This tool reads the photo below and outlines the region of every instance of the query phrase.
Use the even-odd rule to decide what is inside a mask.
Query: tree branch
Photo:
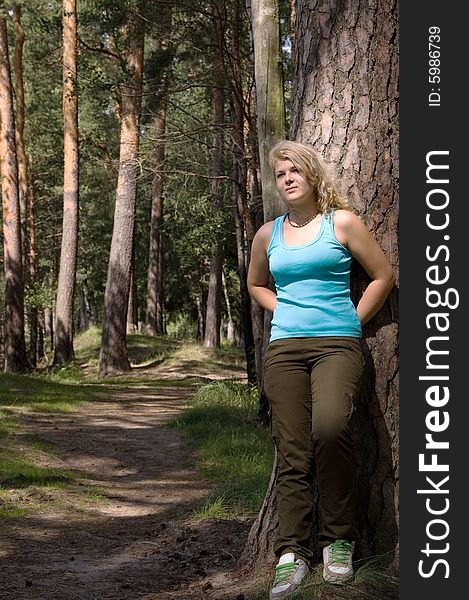
[[[100,47],[95,47],[91,46],[84,41],[83,39],[78,36],[78,40],[80,45],[84,47],[87,50],[104,54],[110,57],[115,59],[120,60],[121,57],[117,54],[105,48],[101,45]]]

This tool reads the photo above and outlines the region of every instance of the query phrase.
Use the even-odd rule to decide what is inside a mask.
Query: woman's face
[[[277,189],[285,202],[291,206],[304,205],[314,201],[314,191],[312,187],[289,159],[277,161],[275,165],[275,176]]]

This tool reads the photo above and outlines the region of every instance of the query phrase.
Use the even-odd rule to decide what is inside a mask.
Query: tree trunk
[[[212,199],[212,220],[216,221],[221,203],[222,190],[220,177],[224,174],[224,90],[223,42],[223,18],[218,5],[214,5],[213,12],[213,22],[216,47],[213,59],[213,79],[214,85],[212,93],[214,110],[214,125],[215,129],[214,140],[211,193]],[[214,234],[214,240],[212,244],[205,328],[204,347],[220,347],[220,330],[222,286],[222,247],[218,230]]]
[[[241,55],[240,48],[240,37],[242,28],[241,13],[241,0],[236,0],[234,8],[233,39],[233,62],[232,69],[233,75],[230,80],[232,86],[233,106],[233,136],[232,150],[234,159],[233,166],[232,212],[235,225],[237,253],[237,264],[240,283],[241,309],[241,328],[246,360],[246,367],[249,384],[256,384],[255,350],[251,314],[251,300],[247,286],[247,266],[246,247],[245,222],[249,220],[249,214],[247,194],[247,164],[244,134],[245,118]]]
[[[135,263],[135,250],[134,248],[132,261],[130,283],[128,304],[126,334],[136,334],[138,331],[138,318],[137,297],[137,293],[135,277],[135,271],[134,267]]]
[[[252,149],[252,163],[250,168],[248,177],[250,193],[253,205],[253,218],[246,229],[247,245],[247,261],[246,266],[249,265],[252,242],[256,231],[263,223],[263,210],[257,212],[255,206],[259,201],[262,208],[262,192],[259,175],[257,149],[253,143]],[[253,335],[255,354],[256,376],[256,380],[260,395],[262,406],[263,384],[263,352],[264,330],[264,310],[253,300],[251,300],[251,316]]]
[[[79,317],[79,327],[80,331],[84,331],[88,330],[90,325],[89,318],[90,314],[89,305],[89,299],[88,288],[86,279],[82,282],[81,291],[81,295]]]
[[[296,26],[296,57],[291,138],[313,145],[336,168],[343,185],[342,193],[349,197],[397,271],[398,266],[397,241],[398,209],[398,18],[396,4],[393,0],[373,0],[364,11],[358,4],[335,1],[329,3],[327,12],[314,10],[306,4],[298,6]],[[398,406],[397,293],[394,289],[382,310],[364,328],[363,347],[366,359],[364,378],[357,407],[356,445],[358,466],[359,506],[358,523],[361,535],[356,548],[363,555],[387,555],[390,563],[397,567]],[[268,544],[258,544],[263,531],[258,525],[252,529],[244,558],[249,565],[271,558]],[[352,297],[356,303],[369,279],[356,262],[352,274]],[[271,497],[267,495],[265,503],[269,504]],[[262,512],[268,511],[270,506],[264,506]]]
[[[205,313],[205,309],[203,297],[203,292],[202,289],[196,298],[197,312],[197,340],[200,344],[204,338],[205,325],[205,321],[204,317]]]
[[[25,36],[23,27],[21,21],[21,7],[14,4],[13,11],[13,20],[15,36],[14,55],[15,88],[16,106],[16,142],[18,165],[19,198],[22,247],[23,269],[26,274],[27,240],[27,228],[28,180],[27,162],[24,143],[24,123],[25,113],[24,92],[23,69],[23,49]]]
[[[63,7],[63,81],[64,145],[64,190],[62,240],[56,309],[55,343],[54,366],[74,360],[73,337],[73,315],[78,245],[79,197],[79,161],[78,138],[78,106],[77,83],[77,13],[76,0],[64,0]]]
[[[245,248],[245,230],[243,221],[240,214],[240,205],[247,211],[247,201],[241,197],[246,195],[246,177],[241,174],[239,162],[235,162],[233,168],[233,196],[232,209],[235,226],[237,253],[238,272],[240,283],[241,309],[241,330],[244,343],[244,350],[246,358],[246,367],[249,384],[255,385],[257,381],[255,354],[255,347],[253,331],[253,324],[251,310],[251,301],[247,286],[247,264]]]
[[[15,35],[14,62],[15,80],[16,114],[16,138],[18,162],[19,194],[23,268],[25,282],[25,286],[33,288],[37,280],[37,255],[35,225],[36,198],[29,171],[24,141],[25,106],[24,97],[23,50],[25,35],[21,20],[21,7],[16,4],[13,8],[13,20]],[[37,363],[37,349],[38,311],[37,307],[29,307],[28,312],[29,338],[29,348],[27,354],[29,364],[34,368]]]
[[[343,184],[343,193],[350,198],[397,272],[398,268],[397,228],[398,222],[398,18],[396,1],[392,0],[373,0],[364,11],[357,5],[333,2],[327,19],[305,9],[298,22],[298,58],[294,97],[292,132],[294,137],[311,144],[333,164],[342,167],[338,174]],[[396,550],[398,513],[398,378],[397,293],[395,288],[382,310],[364,329],[366,364],[364,378],[358,409],[357,441],[359,462],[360,524],[362,552],[380,554]],[[352,274],[352,298],[357,302],[368,281],[366,274],[356,262]],[[312,56],[326,68],[315,70],[305,59]],[[308,37],[306,32],[317,32]]]
[[[150,241],[147,288],[147,304],[145,330],[147,334],[156,336],[163,335],[163,304],[164,300],[163,287],[163,209],[164,167],[166,116],[166,98],[162,98],[156,112],[154,126],[155,141],[154,152],[154,175],[152,189],[152,198],[150,232]]]
[[[8,50],[8,40],[6,22],[5,17],[0,17],[0,155],[2,187],[4,254],[5,287],[4,364],[4,370],[8,372],[25,372],[28,367],[27,362],[24,329],[24,280],[22,258],[22,247],[18,179],[18,169],[15,136],[15,126],[10,68]]]
[[[285,137],[285,114],[282,65],[280,51],[279,11],[278,0],[251,0],[255,74],[257,123],[264,222],[270,221],[284,212],[284,206],[277,192],[268,157],[270,149],[279,141]],[[272,314],[257,307],[258,331],[256,350],[257,378],[260,397],[259,415],[263,421],[267,420],[268,407],[263,387],[262,363],[270,335],[270,325]],[[269,283],[273,289],[273,280]],[[263,313],[263,324],[261,319]]]
[[[285,114],[282,66],[280,51],[279,9],[277,0],[251,0],[252,24],[252,33],[254,48],[254,65],[256,88],[257,125],[264,222],[270,221],[284,212],[285,208],[277,192],[269,163],[269,151],[279,141],[285,137]],[[262,369],[263,359],[270,335],[270,322],[273,316],[268,312],[255,305],[255,317],[256,329],[255,333],[256,349],[257,383],[260,394],[260,415],[264,422],[267,418],[267,405],[263,388],[263,378]]]
[[[222,268],[222,285],[227,315],[226,324],[226,338],[231,344],[235,345],[235,327],[232,315],[231,305],[230,301],[226,282],[226,278]]]
[[[0,313],[0,370],[4,369],[4,332],[4,315],[3,310]],[[2,283],[2,288],[0,292],[0,297],[1,307],[4,303],[3,294],[3,280]]]
[[[37,209],[36,191],[33,180],[28,169],[28,175],[29,179],[28,188],[27,217],[28,244],[27,249],[27,263],[29,284],[34,287],[38,280],[38,259],[36,229]],[[40,327],[38,307],[29,308],[29,322],[30,332],[29,355],[29,361],[32,367],[35,367],[37,363],[37,358],[43,356],[43,349],[41,354],[38,345],[38,328]]]
[[[126,339],[126,330],[128,303],[130,288],[137,182],[139,167],[138,161],[140,112],[141,104],[144,36],[143,12],[143,1],[139,1],[138,9],[131,14],[129,25],[130,46],[127,58],[128,81],[121,86],[121,124],[119,168],[112,240],[105,293],[102,341],[99,362],[99,376],[130,370]]]
[[[212,245],[210,267],[208,291],[206,306],[204,345],[206,347],[220,347],[220,333],[221,311],[221,281],[222,259],[222,252],[220,242],[216,241]]]
[[[153,336],[164,335],[163,313],[164,301],[164,280],[163,276],[164,260],[163,220],[164,198],[164,172],[167,99],[170,73],[166,72],[162,75],[161,84],[156,94],[157,104],[154,120],[154,174],[152,188],[152,198],[150,228],[150,240],[147,287],[147,304],[145,326],[146,333]],[[170,3],[164,10],[162,18],[162,34],[155,47],[161,52],[167,50],[171,44],[172,22],[172,7]]]
[[[50,308],[46,307],[44,310],[44,328],[45,334],[49,339],[49,350],[53,351],[54,347],[54,319],[53,312]]]
[[[44,344],[44,325],[40,316],[39,310],[37,312],[38,317],[37,320],[37,350],[36,355],[39,360],[43,358],[46,354]]]
[[[284,206],[276,190],[275,182],[272,176],[268,158],[269,151],[276,143],[285,137],[285,116],[282,66],[280,50],[279,13],[278,0],[251,0],[254,53],[258,139],[264,215],[264,221],[268,221],[273,219],[284,212]]]

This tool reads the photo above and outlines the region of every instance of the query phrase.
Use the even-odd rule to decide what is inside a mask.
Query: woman
[[[354,401],[361,379],[364,361],[359,340],[362,336],[362,325],[369,321],[381,308],[395,281],[391,266],[377,243],[351,206],[339,195],[322,159],[311,147],[289,141],[282,141],[271,150],[270,160],[279,194],[289,208],[285,214],[263,225],[254,236],[248,278],[249,293],[262,308],[273,312],[270,341],[264,363],[264,387],[272,412],[272,436],[278,451],[277,503],[279,516],[279,526],[274,548],[278,560],[270,600],[284,599],[297,589],[311,565],[312,553],[309,546],[312,524],[312,470],[317,474],[323,528],[318,536],[323,550],[325,580],[340,585],[353,576],[352,557],[356,535],[355,524],[356,493],[355,464],[350,423]],[[356,308],[350,298],[350,268],[353,258],[361,264],[371,279]],[[274,277],[276,293],[268,287],[270,273]]]

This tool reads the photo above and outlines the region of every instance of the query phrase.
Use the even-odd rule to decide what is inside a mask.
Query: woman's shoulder
[[[254,238],[253,243],[255,242],[261,244],[265,251],[268,249],[272,232],[275,223],[275,219],[271,221],[268,221],[261,226],[257,231]]]
[[[275,222],[275,220],[271,220],[273,221],[268,221],[261,226],[256,232],[256,236],[262,239],[270,238],[271,233]]]
[[[366,226],[360,216],[349,210],[345,209],[335,209],[333,213],[334,215],[333,219],[334,221],[334,225],[345,234],[351,234],[358,233],[367,227]]]
[[[360,216],[349,210],[345,209],[335,209],[333,215],[334,213],[334,220],[337,224],[347,226],[352,226],[358,223],[362,223],[362,220]]]
[[[356,239],[363,235],[366,228],[360,216],[349,210],[345,209],[336,209],[333,213],[334,226],[337,239],[344,246],[348,249],[350,249],[350,244]]]

